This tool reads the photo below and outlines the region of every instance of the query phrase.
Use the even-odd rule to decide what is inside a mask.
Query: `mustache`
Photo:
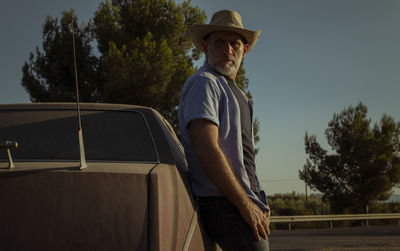
[[[234,57],[224,56],[220,58],[222,61],[228,60],[233,61],[236,59]]]

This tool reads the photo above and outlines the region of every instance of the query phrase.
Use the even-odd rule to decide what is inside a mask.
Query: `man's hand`
[[[243,218],[249,225],[252,229],[255,237],[259,242],[263,237],[264,241],[270,233],[269,225],[270,223],[270,211],[267,213],[263,212],[259,207],[250,200],[247,203],[239,207],[239,209],[240,213]]]

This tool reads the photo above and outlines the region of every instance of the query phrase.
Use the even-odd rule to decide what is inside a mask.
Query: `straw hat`
[[[217,31],[231,31],[239,34],[245,38],[249,46],[248,51],[249,51],[254,47],[261,32],[261,30],[256,31],[244,29],[243,26],[241,17],[239,13],[235,11],[229,10],[222,10],[217,12],[213,15],[211,20],[209,24],[196,24],[191,27],[191,34],[192,40],[194,44],[199,50],[203,51],[202,42],[207,35],[212,32]]]

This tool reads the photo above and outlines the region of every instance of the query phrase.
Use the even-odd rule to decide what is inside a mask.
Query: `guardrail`
[[[389,213],[387,214],[357,214],[335,215],[312,215],[290,216],[271,216],[271,223],[285,223],[285,222],[289,223],[289,230],[291,230],[291,224],[297,222],[308,222],[325,221],[330,222],[330,228],[333,229],[333,221],[345,221],[362,220],[360,221],[366,220],[368,225],[368,220],[385,219],[397,219],[398,225],[400,225],[400,213]]]

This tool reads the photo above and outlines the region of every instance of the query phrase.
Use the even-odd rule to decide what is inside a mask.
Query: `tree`
[[[329,123],[325,135],[333,153],[329,154],[327,150],[323,149],[317,141],[315,135],[308,136],[307,131],[305,137],[305,150],[308,155],[305,166],[299,173],[300,179],[304,180],[311,188],[321,191],[324,195],[324,199],[330,200],[333,212],[342,212],[347,209],[353,212],[368,212],[368,205],[374,200],[385,200],[390,196],[392,188],[400,183],[400,122],[395,122],[389,115],[383,115],[379,123],[370,128],[371,119],[367,119],[367,107],[360,102],[355,108],[351,106],[338,114],[334,114],[333,118]]]
[[[180,91],[187,77],[194,73],[193,60],[199,59],[201,53],[193,47],[189,33],[190,26],[195,23],[204,23],[206,17],[204,11],[190,5],[190,0],[177,5],[173,1],[159,0],[155,1],[147,0],[115,0],[102,2],[95,14],[93,21],[75,28],[76,48],[81,100],[88,102],[102,102],[136,104],[153,107],[159,111],[176,127],[176,110],[179,100]],[[73,58],[71,24],[73,19],[77,23],[77,19],[72,10],[63,14],[61,21],[56,18],[48,17],[43,26],[43,49],[36,48],[36,55],[31,53],[28,60],[23,67],[23,76],[21,84],[29,94],[32,102],[54,101],[75,101],[75,84]],[[95,37],[99,53],[93,54],[93,43]]]
[[[176,109],[179,102],[180,91],[185,81],[194,71],[193,60],[199,59],[201,53],[193,48],[189,32],[192,24],[197,23],[204,23],[206,17],[204,11],[190,5],[190,1],[176,4],[172,1],[160,0],[156,1],[148,0],[116,0],[103,2],[94,16],[94,33],[98,43],[98,47],[105,65],[106,82],[104,88],[104,101],[118,103],[138,104],[155,108],[177,128]]]
[[[29,94],[31,101],[36,102],[63,101],[75,101],[75,82],[72,37],[72,22],[78,24],[78,19],[72,10],[63,12],[60,23],[57,18],[47,17],[43,26],[43,35],[42,52],[37,46],[35,55],[30,53],[28,62],[25,62],[23,69],[22,85]],[[103,75],[101,69],[101,63],[93,54],[91,44],[93,40],[90,31],[90,25],[83,23],[80,25],[75,25],[75,32],[77,63],[81,100],[89,102],[94,102],[101,99],[102,91]]]

